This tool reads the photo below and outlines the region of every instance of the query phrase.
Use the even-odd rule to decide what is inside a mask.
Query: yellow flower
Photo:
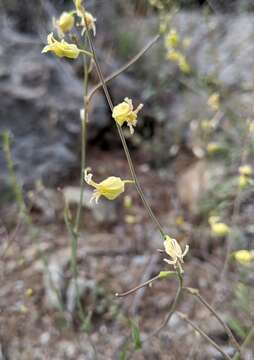
[[[133,183],[133,181],[131,180],[121,180],[121,178],[112,176],[106,179],[99,183],[94,182],[92,179],[93,174],[89,173],[90,169],[88,167],[85,171],[85,180],[87,184],[93,186],[95,189],[92,196],[90,201],[91,201],[95,200],[96,204],[101,196],[103,196],[110,200],[114,200],[116,198],[122,193],[124,192],[124,188],[126,183]]]
[[[247,176],[251,176],[253,172],[253,170],[251,166],[249,165],[242,165],[244,166],[240,166],[238,170],[239,170],[240,175]]]
[[[167,55],[167,59],[171,61],[176,62],[178,63],[182,57],[182,55],[179,51],[173,50],[169,50],[171,51],[168,51]]]
[[[123,102],[117,105],[113,108],[112,116],[119,126],[122,126],[126,120],[128,126],[129,126],[131,134],[135,133],[133,127],[135,127],[137,122],[137,116],[138,112],[142,109],[143,105],[144,104],[140,104],[136,109],[137,110],[133,110],[133,107],[132,100],[128,98],[125,98]]]
[[[209,98],[207,104],[208,102],[208,104],[211,108],[213,110],[218,111],[220,106],[220,95],[217,93],[213,93]]]
[[[173,62],[177,63],[181,71],[185,73],[189,73],[190,71],[190,66],[187,61],[184,55],[180,52],[176,50],[169,50],[167,54],[167,59]]]
[[[25,292],[25,293],[27,297],[31,297],[33,294],[33,289],[32,288],[28,288]]]
[[[83,27],[82,34],[83,35],[85,33],[86,29],[86,23],[88,28],[88,29],[93,31],[93,34],[95,37],[96,33],[96,25],[95,27],[96,18],[94,18],[92,14],[86,11],[82,13],[80,12],[79,11],[78,16],[80,16],[81,20],[80,26]]]
[[[91,13],[87,12],[82,4],[82,0],[74,0],[74,2],[76,9],[76,13],[78,17],[79,17],[81,21],[79,25],[78,23],[79,26],[83,27],[82,34],[82,35],[85,33],[86,29],[87,26],[88,28],[88,29],[93,31],[94,37],[96,34],[96,28],[95,24],[96,20]]]
[[[178,46],[179,42],[179,36],[176,30],[175,29],[171,29],[169,33],[166,35],[165,40],[165,47],[168,48],[174,48]]]
[[[254,121],[251,121],[249,125],[249,132],[252,134],[254,134]]]
[[[63,36],[63,34],[69,31],[73,28],[74,24],[74,20],[73,13],[67,12],[63,12],[61,15],[58,20],[53,19],[53,23],[54,25],[57,29],[60,36]]]
[[[183,260],[184,257],[187,253],[189,249],[189,247],[187,244],[183,253],[182,250],[179,244],[176,239],[171,238],[170,236],[166,235],[165,238],[164,245],[165,251],[172,259],[173,260],[164,259],[164,261],[171,265],[173,265],[176,269],[178,265],[179,267],[181,272],[183,272],[181,265],[184,261]]]
[[[239,178],[239,185],[240,189],[244,189],[253,183],[251,178],[248,176],[240,175]]]
[[[238,250],[240,251],[236,251],[232,254],[234,255],[234,259],[240,263],[240,264],[245,265],[249,265],[254,259],[254,250],[249,251],[247,250]]]
[[[190,70],[190,66],[184,56],[181,56],[183,57],[179,60],[179,64],[178,64],[181,71],[186,74],[189,74],[191,69]]]
[[[63,40],[59,41],[58,41],[53,37],[53,33],[50,33],[47,38],[48,45],[43,48],[42,53],[47,53],[45,52],[52,51],[56,55],[59,57],[65,57],[73,59],[77,58],[81,52],[87,54],[87,55],[91,55],[92,54],[84,50],[79,49],[75,44],[70,44]]]
[[[211,121],[206,119],[201,122],[201,127],[203,131],[207,132],[211,132],[213,129],[213,125]]]
[[[222,147],[219,143],[215,142],[211,142],[207,144],[207,151],[209,155],[213,155],[218,153],[222,151],[223,148]]]
[[[230,228],[225,223],[221,222],[214,222],[210,224],[211,226],[211,232],[213,236],[220,237],[224,237],[228,235],[230,231]]]

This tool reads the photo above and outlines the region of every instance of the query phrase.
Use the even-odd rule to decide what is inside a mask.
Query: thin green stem
[[[118,297],[124,297],[129,295],[146,286],[148,286],[154,281],[160,278],[160,274],[159,274],[154,277],[139,285],[125,292],[121,293],[116,293],[115,296]]]
[[[77,234],[79,231],[80,220],[82,207],[83,206],[84,184],[84,171],[86,159],[86,150],[87,134],[88,112],[88,104],[87,99],[88,87],[89,71],[89,67],[86,56],[83,57],[84,65],[84,115],[82,119],[81,120],[81,151],[80,174],[80,197],[76,216],[75,225],[75,230]],[[87,38],[86,34],[85,45],[86,45]]]
[[[203,298],[198,289],[194,289],[186,287],[185,287],[182,289],[188,292],[188,293],[192,295],[202,303],[214,316],[224,328],[227,334],[236,348],[240,353],[241,350],[240,345],[233,334],[231,330],[226,323],[219,315],[215,309]]]
[[[122,130],[120,126],[116,124],[117,128],[124,150],[128,163],[132,177],[135,183],[136,188],[145,207],[149,215],[156,226],[160,232],[162,237],[164,238],[165,234],[163,229],[159,221],[154,214],[149,204],[148,203],[141,187],[135,171],[132,159]],[[95,49],[93,43],[93,41],[91,37],[88,29],[88,25],[85,18],[88,39],[90,48],[93,55],[94,60],[97,73],[101,83],[109,106],[112,112],[114,106],[106,84],[97,58]]]
[[[138,54],[137,54],[128,62],[119,69],[114,72],[110,75],[105,78],[104,79],[105,84],[112,80],[128,69],[128,68],[141,58],[144,54],[146,52],[160,39],[160,35],[156,35],[144,48],[140,50]],[[98,89],[99,90],[103,85],[103,83],[101,82],[95,86],[88,95],[87,98],[89,103],[91,99]]]
[[[31,219],[27,210],[27,209],[24,198],[22,189],[19,183],[18,182],[15,171],[14,166],[12,155],[11,145],[10,134],[8,131],[4,131],[2,135],[3,143],[3,150],[8,169],[9,174],[12,188],[13,191],[15,196],[15,199],[19,208],[20,215],[24,218],[26,223],[29,225],[33,224],[32,223]]]
[[[232,358],[224,352],[222,348],[213,341],[205,332],[189,319],[185,314],[178,312],[177,313],[182,320],[183,320],[187,323],[194,329],[206,340],[215,348],[217,349],[217,351],[221,353],[225,359],[230,360],[232,360]]]

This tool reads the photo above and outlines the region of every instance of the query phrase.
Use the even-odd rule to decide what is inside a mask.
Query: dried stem
[[[188,293],[192,295],[200,301],[214,316],[224,328],[227,334],[236,348],[240,353],[241,350],[240,345],[233,334],[231,330],[226,323],[219,315],[215,309],[203,298],[198,289],[194,289],[186,287],[185,287],[182,289],[188,292]]]
[[[158,274],[158,275],[139,285],[123,293],[115,293],[115,296],[118,297],[124,297],[129,295],[146,286],[148,286],[154,281],[160,278],[160,274]]]
[[[194,323],[189,319],[187,315],[183,314],[184,313],[177,312],[178,316],[187,323],[194,329],[205,339],[215,348],[223,355],[225,359],[230,360],[232,360],[232,358],[224,352],[222,348],[213,341],[207,334]]]
[[[124,135],[122,130],[120,126],[116,124],[117,128],[124,150],[127,159],[131,174],[135,184],[136,188],[145,207],[149,215],[156,226],[160,232],[162,237],[164,238],[165,234],[163,229],[159,221],[154,214],[151,208],[146,199],[137,177],[131,157]],[[96,53],[91,36],[89,32],[89,28],[85,17],[85,22],[88,40],[95,64],[96,70],[104,91],[108,104],[112,112],[114,106],[102,73],[99,62],[98,62]]]
[[[160,39],[160,35],[156,35],[144,48],[140,50],[138,54],[137,54],[128,62],[119,69],[114,72],[103,80],[105,84],[112,80],[128,69],[128,68],[141,58],[145,53],[146,52]],[[101,82],[95,86],[88,95],[87,98],[88,103],[89,103],[91,99],[98,89],[99,90],[103,85],[103,83]]]

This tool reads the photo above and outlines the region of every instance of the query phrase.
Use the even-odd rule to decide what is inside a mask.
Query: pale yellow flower
[[[112,176],[106,179],[99,183],[94,182],[92,179],[93,175],[89,173],[90,169],[86,168],[84,176],[85,176],[85,180],[87,184],[93,186],[95,189],[92,196],[90,201],[91,201],[95,200],[96,204],[101,196],[103,196],[110,200],[114,200],[116,198],[122,193],[123,193],[125,188],[125,184],[129,183],[133,183],[133,181],[131,180],[121,180],[121,178]]]
[[[209,98],[207,103],[210,107],[213,110],[218,111],[220,106],[220,95],[217,93],[213,93]]]
[[[244,166],[240,166],[238,170],[239,170],[240,175],[247,176],[251,176],[253,172],[253,170],[251,166],[249,165],[242,165]]]
[[[178,63],[182,57],[183,56],[179,51],[175,50],[169,50],[167,54],[167,59],[171,61],[176,62]]]
[[[183,55],[179,61],[178,66],[179,64],[179,68],[183,73],[188,74],[190,73],[191,69],[189,64],[184,56]]]
[[[207,144],[207,153],[210,155],[214,155],[222,151],[223,150],[222,146],[219,143],[215,142],[211,142]]]
[[[234,257],[234,259],[238,262],[243,265],[248,265],[252,262],[254,261],[254,250],[249,250],[251,251],[245,250],[238,250],[233,253]]]
[[[171,238],[170,236],[166,235],[165,238],[164,245],[165,251],[172,259],[173,260],[164,259],[164,261],[171,265],[172,265],[176,268],[179,267],[181,272],[183,271],[181,265],[184,261],[183,260],[184,257],[187,253],[189,249],[189,245],[186,245],[184,252],[182,250],[179,244],[176,239]]]
[[[53,19],[53,24],[56,28],[60,37],[64,35],[64,33],[68,32],[73,28],[74,24],[74,18],[73,13],[69,12],[63,12],[59,18],[60,19]]]
[[[96,33],[96,28],[95,24],[96,20],[90,12],[84,11],[86,12],[81,12],[77,13],[78,15],[81,19],[80,26],[83,27],[82,34],[82,35],[85,33],[86,29],[86,23],[88,28],[88,29],[93,31],[93,34],[95,37]]]
[[[254,134],[254,121],[251,121],[249,125],[249,132],[252,134]]]
[[[167,49],[172,48],[174,48],[178,46],[179,42],[179,37],[178,33],[175,29],[171,29],[169,33],[165,36],[165,46]]]
[[[27,297],[31,297],[33,294],[33,289],[32,288],[28,288],[27,290],[26,288],[25,294]]]
[[[74,0],[74,2],[76,9],[76,13],[79,18],[80,18],[80,23],[77,25],[82,27],[82,35],[85,33],[86,29],[87,28],[93,31],[93,34],[95,37],[96,33],[96,27],[95,25],[96,19],[90,12],[86,11],[84,6],[82,4],[82,0]]]
[[[240,175],[239,178],[239,185],[240,189],[244,189],[248,187],[248,186],[253,184],[253,183],[252,179],[248,176]]]
[[[229,226],[222,222],[211,222],[210,224],[211,228],[211,232],[212,236],[219,237],[223,237],[227,236],[230,232],[230,230]]]
[[[50,33],[47,38],[48,45],[43,48],[42,53],[45,53],[50,51],[52,52],[59,57],[65,57],[73,59],[77,58],[81,52],[87,54],[87,55],[91,55],[92,54],[84,50],[80,49],[74,44],[70,44],[68,43],[64,40],[58,41],[54,38],[53,33]]]
[[[135,127],[137,122],[137,116],[138,112],[142,109],[143,105],[144,104],[140,104],[134,111],[132,100],[128,98],[125,98],[123,102],[117,105],[113,108],[112,116],[119,126],[122,126],[126,121],[132,135],[134,132],[134,128],[132,127]]]
[[[180,51],[176,50],[169,50],[166,57],[167,57],[167,59],[178,64],[180,70],[185,73],[189,73],[190,71],[190,66],[187,61],[185,57]]]

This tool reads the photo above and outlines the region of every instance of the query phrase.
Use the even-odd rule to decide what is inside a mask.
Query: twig
[[[192,295],[200,301],[214,316],[224,328],[227,334],[238,351],[241,352],[240,344],[238,343],[231,330],[226,323],[219,315],[215,309],[202,297],[198,289],[194,289],[186,287],[185,287],[182,289],[188,292],[188,293]]]
[[[145,53],[146,52],[160,39],[160,35],[156,35],[143,49],[140,50],[138,54],[137,54],[128,62],[119,69],[114,72],[110,75],[104,79],[105,84],[112,80],[125,71],[132,65],[140,59]],[[90,102],[91,99],[98,89],[99,90],[103,85],[103,83],[101,82],[95,86],[90,92],[87,97],[88,102]]]
[[[178,316],[183,320],[186,322],[200,334],[205,339],[215,348],[223,355],[225,359],[229,360],[233,360],[230,356],[225,353],[222,348],[213,341],[206,333],[190,320],[185,314],[178,312],[177,311]]]
[[[160,277],[159,273],[158,275],[139,285],[123,293],[115,293],[115,296],[118,297],[124,297],[129,295],[135,292],[140,289],[146,287],[144,286],[149,286],[152,282],[160,278]]]

